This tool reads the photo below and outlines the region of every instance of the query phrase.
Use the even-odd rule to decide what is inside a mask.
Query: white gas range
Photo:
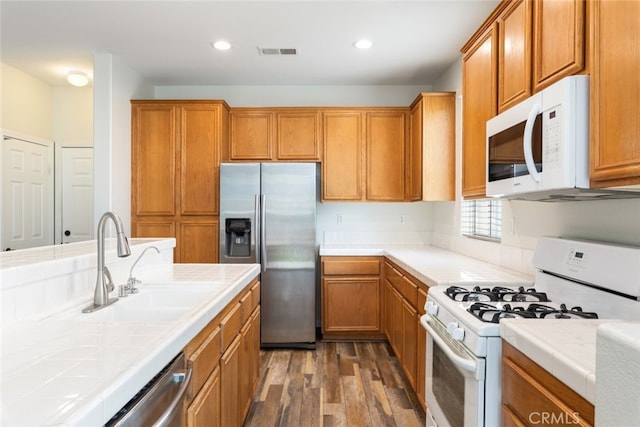
[[[536,271],[534,288],[525,285],[468,287],[442,286],[430,288],[425,307],[426,313],[420,320],[427,331],[427,426],[448,427],[490,427],[500,425],[501,379],[501,363],[502,345],[499,326],[500,319],[515,317],[537,319],[615,319],[640,320],[640,248],[557,238],[540,238],[533,260]]]

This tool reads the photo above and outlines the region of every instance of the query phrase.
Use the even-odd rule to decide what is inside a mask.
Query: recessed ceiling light
[[[353,44],[356,48],[361,49],[368,49],[372,47],[373,45],[374,44],[370,41],[366,39],[362,39],[357,41]]]
[[[213,47],[219,50],[229,50],[231,47],[230,43],[226,41],[222,40],[220,40],[213,43]]]
[[[79,87],[83,87],[87,85],[89,80],[87,74],[83,72],[79,71],[70,71],[67,75],[67,80],[71,85]]]

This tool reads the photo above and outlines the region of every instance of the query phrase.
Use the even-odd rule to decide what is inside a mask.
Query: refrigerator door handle
[[[261,250],[261,262],[263,271],[267,271],[267,250],[266,245],[267,247],[266,232],[266,195],[262,194],[261,207],[260,224],[261,228],[261,240],[260,244]]]
[[[255,262],[259,264],[261,261],[261,255],[260,251],[261,245],[261,236],[260,234],[262,229],[259,221],[260,217],[260,195],[255,193],[254,200],[254,213],[255,241]]]

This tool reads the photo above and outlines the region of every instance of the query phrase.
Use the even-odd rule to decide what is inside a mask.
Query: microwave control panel
[[[562,107],[559,105],[543,112],[543,129],[544,133],[543,140],[543,163],[546,169],[561,162],[561,133],[562,135],[561,123]]]

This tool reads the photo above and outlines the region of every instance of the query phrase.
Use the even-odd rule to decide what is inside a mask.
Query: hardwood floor
[[[386,342],[330,342],[318,341],[316,350],[301,350],[277,349],[261,351],[261,379],[245,422],[246,426],[425,426],[425,414],[389,346]]]

